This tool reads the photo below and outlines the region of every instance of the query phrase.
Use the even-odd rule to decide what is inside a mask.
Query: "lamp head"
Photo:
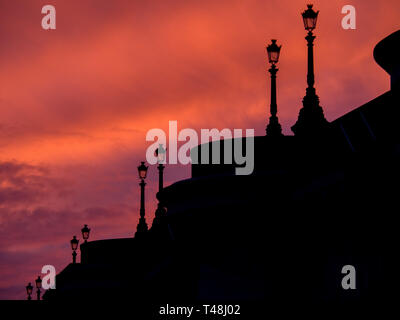
[[[139,178],[142,180],[144,180],[146,178],[147,174],[148,166],[145,165],[145,162],[141,162],[141,165],[139,166],[138,167]]]
[[[307,5],[308,9],[303,12],[302,15],[304,26],[306,30],[310,32],[315,29],[317,21],[319,11],[317,11],[317,12],[312,9],[313,8],[313,4],[309,4]]]
[[[70,241],[72,250],[75,251],[77,250],[79,241],[76,237],[77,236],[73,236],[73,239]]]
[[[273,39],[271,40],[271,44],[268,45],[266,49],[268,54],[268,58],[270,63],[275,64],[279,61],[280,51],[282,46],[278,46],[276,43],[277,40]]]

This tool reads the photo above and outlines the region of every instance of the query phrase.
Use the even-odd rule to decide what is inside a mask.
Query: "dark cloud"
[[[50,194],[58,196],[62,196],[69,193],[69,186],[65,185],[66,181],[59,178],[55,178],[51,176],[48,168],[41,166],[35,166],[24,163],[20,163],[16,161],[0,162],[0,206],[3,206],[13,204],[21,204],[34,203],[44,198],[48,198]]]

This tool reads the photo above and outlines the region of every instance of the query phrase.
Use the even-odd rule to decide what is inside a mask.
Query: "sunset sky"
[[[81,238],[80,230],[85,222],[92,228],[91,240],[134,235],[138,219],[139,186],[137,167],[150,143],[145,140],[146,132],[153,128],[168,129],[168,120],[178,120],[178,129],[189,128],[254,128],[257,135],[264,135],[269,109],[269,77],[265,46],[274,37],[282,46],[278,76],[278,115],[285,134],[291,134],[290,127],[295,123],[306,88],[306,35],[300,14],[307,6],[304,0],[178,0],[157,1],[110,0],[0,0],[0,299],[26,299],[25,286],[38,276],[43,265],[52,264],[60,272],[72,259],[69,241],[74,234]],[[383,93],[389,89],[389,77],[373,60],[372,51],[377,42],[400,28],[400,2],[396,0],[313,1],[315,9],[320,11],[316,32],[315,51],[316,87],[327,119],[331,121]],[[146,199],[147,222],[151,224],[156,204],[157,170],[153,165],[149,170]],[[41,7],[47,4],[55,5],[57,12],[57,30],[41,29]],[[341,8],[348,3],[357,9],[357,30],[341,29]],[[189,177],[191,168],[176,165],[165,168],[166,184]]]

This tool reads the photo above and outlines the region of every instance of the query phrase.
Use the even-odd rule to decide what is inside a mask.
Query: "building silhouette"
[[[142,301],[257,301],[280,302],[347,303],[392,300],[397,269],[397,219],[400,143],[398,126],[400,99],[400,30],[378,43],[374,50],[374,59],[391,76],[391,89],[381,95],[330,123],[328,127],[310,136],[255,136],[255,166],[253,174],[245,176],[234,175],[235,164],[192,164],[192,177],[163,188],[157,195],[159,203],[157,222],[141,237],[92,241],[81,244],[81,263],[71,264],[59,273],[56,279],[57,289],[46,292],[44,298],[48,300],[84,299],[133,299],[138,303]],[[356,269],[356,289],[344,290],[341,284],[343,278],[342,267],[350,264]],[[197,148],[197,154],[201,157],[201,148]],[[221,156],[225,144],[221,143]]]

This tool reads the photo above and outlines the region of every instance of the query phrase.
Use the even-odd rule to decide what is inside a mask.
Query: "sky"
[[[278,115],[285,134],[292,134],[290,128],[296,121],[306,86],[306,35],[300,14],[307,6],[304,0],[184,0],[155,1],[117,0],[0,0],[0,299],[26,299],[25,286],[39,275],[43,265],[52,264],[59,273],[72,259],[69,241],[87,223],[92,230],[90,240],[134,236],[139,214],[139,192],[137,167],[145,158],[146,149],[151,143],[146,141],[147,130],[160,128],[168,132],[168,120],[178,120],[178,129],[222,128],[254,128],[256,135],[264,135],[269,110],[270,86],[265,45],[275,38],[282,47],[277,81],[278,89]],[[373,60],[372,49],[381,39],[400,28],[400,2],[396,0],[313,1],[316,10],[320,10],[315,41],[316,88],[327,119],[331,121],[389,90],[389,77]],[[150,165],[146,188],[146,204],[147,222],[151,224],[156,206],[157,168]],[[165,185],[190,177],[190,166],[168,165],[165,170]],[[348,3],[356,7],[356,30],[343,30],[341,8]],[[56,7],[56,30],[43,30],[41,9],[46,3]]]

